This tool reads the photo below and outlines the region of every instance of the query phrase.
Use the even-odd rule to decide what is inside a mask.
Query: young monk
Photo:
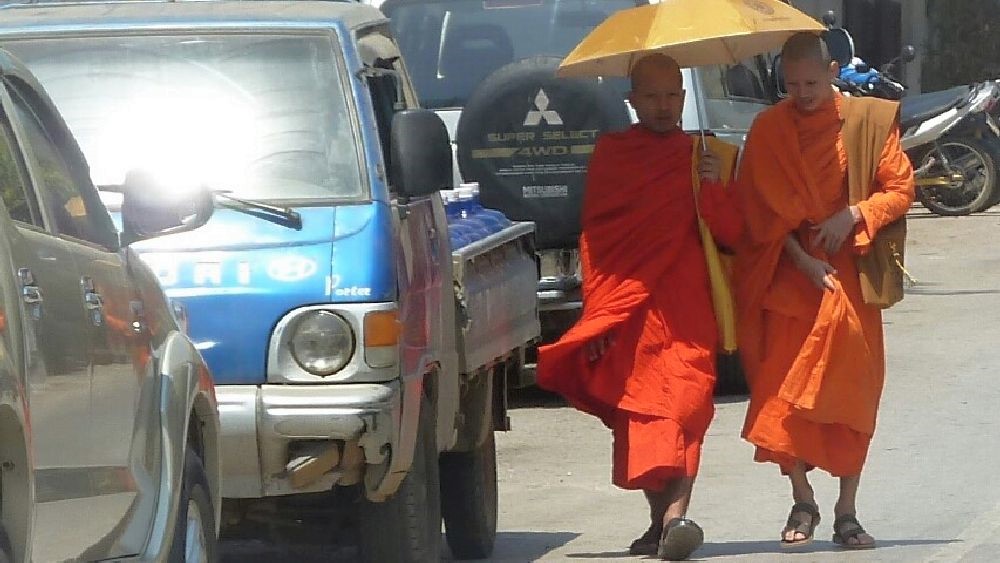
[[[660,54],[640,59],[633,67],[630,99],[640,122],[628,131],[601,136],[589,165],[582,221],[581,251],[584,282],[584,307],[582,318],[560,341],[539,351],[538,384],[563,394],[575,407],[597,416],[613,431],[613,482],[622,489],[643,489],[650,507],[650,528],[631,545],[630,553],[684,560],[703,543],[702,530],[686,516],[705,434],[714,413],[713,392],[718,335],[696,207],[721,245],[733,245],[742,233],[741,221],[722,184],[733,164],[736,149],[710,138],[712,151],[703,153],[699,141],[678,129],[685,95],[677,62]]]
[[[914,197],[913,170],[900,145],[897,105],[879,99],[845,99],[830,86],[839,69],[821,39],[806,32],[789,38],[782,51],[788,99],[759,115],[750,131],[736,187],[746,223],[746,237],[737,252],[735,272],[740,344],[752,394],[742,436],[756,446],[755,461],[776,463],[790,479],[794,504],[780,539],[784,548],[809,543],[821,516],[806,471],[818,467],[840,478],[840,495],[834,507],[833,541],[846,548],[872,548],[876,543],[856,519],[856,500],[862,469],[874,430],[884,376],[884,351],[881,310],[864,302],[856,259],[867,251],[879,230],[905,215]],[[869,197],[852,205],[849,200],[848,154],[865,154],[875,173]],[[864,132],[848,137],[842,131],[848,108],[866,112]]]

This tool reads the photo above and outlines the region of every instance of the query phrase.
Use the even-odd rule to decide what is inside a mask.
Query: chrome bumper
[[[364,451],[364,463],[368,467],[384,464],[389,452],[399,452],[400,428],[403,407],[402,386],[398,381],[388,383],[368,384],[303,385],[218,385],[216,392],[221,424],[222,496],[228,498],[254,498],[329,490],[342,476],[343,472],[331,471],[305,487],[293,487],[286,468],[289,462],[289,443],[301,441],[335,441],[360,443]]]

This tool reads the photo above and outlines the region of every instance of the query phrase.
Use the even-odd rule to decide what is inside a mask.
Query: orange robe
[[[589,164],[582,222],[581,253],[584,282],[584,306],[581,320],[556,343],[540,349],[537,372],[539,386],[563,394],[575,407],[599,417],[614,433],[613,483],[628,489],[663,490],[668,479],[697,473],[702,441],[713,414],[714,361],[719,337],[714,316],[704,251],[699,234],[692,180],[693,139],[680,131],[661,136],[637,126],[625,132],[602,135]],[[722,245],[733,245],[742,234],[741,219],[721,184],[703,185],[698,200],[705,222]],[[613,337],[612,345],[598,361],[589,361],[586,345],[606,335]]]
[[[812,245],[813,227],[849,205],[846,178],[847,157],[843,145],[839,95],[832,100],[810,115],[799,112],[791,102],[783,102],[759,115],[748,138],[736,188],[746,223],[746,234],[737,251],[735,274],[739,343],[752,394],[742,436],[757,447],[755,460],[778,463],[785,473],[799,460],[837,476],[860,475],[873,433],[884,379],[884,351],[881,310],[863,303],[855,256],[866,251],[878,230],[905,214],[914,199],[913,169],[908,158],[901,150],[898,130],[890,134],[880,157],[872,196],[858,205],[864,220],[832,257]],[[793,232],[806,251],[829,262],[836,270],[837,290],[823,291],[814,286],[783,252],[784,240]]]

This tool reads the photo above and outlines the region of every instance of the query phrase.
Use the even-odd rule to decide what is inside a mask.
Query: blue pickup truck
[[[505,381],[523,367],[525,350],[539,335],[536,289],[538,278],[531,222],[486,231],[467,228],[461,249],[450,245],[448,217],[439,191],[453,187],[452,157],[446,127],[434,113],[420,108],[387,20],[377,9],[351,2],[255,2],[123,2],[9,6],[0,11],[0,38],[39,78],[63,114],[91,165],[91,175],[113,215],[126,174],[142,174],[150,190],[184,199],[212,194],[218,208],[205,227],[135,245],[170,297],[184,304],[189,334],[208,363],[216,381],[221,424],[223,526],[233,526],[255,509],[257,500],[351,488],[360,494],[359,510],[361,554],[368,561],[429,561],[438,559],[442,516],[451,553],[460,558],[488,557],[495,537],[497,503],[494,431],[507,429]]]

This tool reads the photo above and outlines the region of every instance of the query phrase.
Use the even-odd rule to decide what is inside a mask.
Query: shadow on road
[[[220,543],[220,563],[345,563],[359,560],[356,546],[319,541],[295,543],[276,541],[269,539],[256,540],[228,540]]]
[[[309,537],[303,534],[298,537],[273,537],[249,540],[231,540],[220,543],[220,562],[228,563],[333,563],[358,561],[360,556],[354,538],[341,536],[335,539],[333,535]],[[493,556],[485,561],[533,561],[577,538],[581,534],[570,532],[498,532]],[[442,535],[442,552],[444,561],[452,561],[444,535]]]
[[[580,533],[568,532],[513,532],[498,532],[493,555],[490,559],[479,561],[534,561],[541,558],[551,551],[560,547],[579,537]]]
[[[807,546],[793,550],[781,548],[778,542],[773,540],[759,540],[755,541],[744,541],[707,543],[697,551],[695,560],[702,560],[720,557],[728,557],[742,555],[792,553],[797,554],[820,553],[841,553],[849,551],[839,547],[831,542],[817,541]],[[868,553],[877,553],[879,549],[884,549],[896,547],[957,544],[957,540],[923,539],[879,540],[877,542],[877,549],[868,551]]]
[[[905,289],[905,294],[910,295],[941,296],[974,295],[985,295],[1000,294],[1000,289],[936,289],[917,286],[912,288]]]
[[[707,543],[694,554],[692,561],[706,560],[721,557],[730,557],[744,555],[781,554],[840,553],[847,551],[830,542],[817,542],[796,550],[782,549],[777,541],[767,540],[759,541],[742,541],[711,543]],[[931,545],[944,545],[957,543],[957,540],[878,540],[878,549],[897,547]],[[634,558],[625,551],[613,551],[609,552],[581,553],[567,554],[566,558],[575,559],[608,560]],[[868,553],[874,553],[879,550],[875,550]]]
[[[509,397],[509,408],[515,409],[534,408],[569,408],[568,402],[557,394],[543,390],[537,387],[527,387],[511,391]],[[713,398],[717,404],[739,403],[748,401],[748,395],[736,394],[734,395],[717,395]]]
[[[570,559],[588,559],[600,561],[618,559],[636,559],[638,556],[631,555],[625,550],[620,551],[599,552],[591,553],[579,553],[567,554],[566,557]]]

